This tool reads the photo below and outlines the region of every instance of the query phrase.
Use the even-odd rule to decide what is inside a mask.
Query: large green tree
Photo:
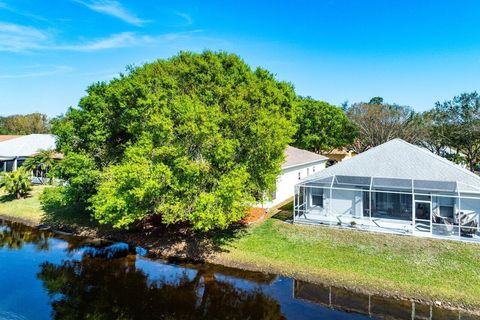
[[[71,108],[65,116],[54,121],[53,130],[58,136],[58,147],[69,157],[78,154],[95,165],[94,172],[87,184],[94,187],[85,193],[96,218],[102,222],[111,223],[117,227],[127,227],[133,223],[153,215],[160,215],[164,223],[189,222],[196,229],[207,230],[218,227],[225,227],[242,217],[247,206],[273,189],[284,157],[284,151],[294,133],[294,122],[296,95],[290,84],[276,80],[272,74],[261,68],[253,70],[236,55],[208,51],[201,54],[184,52],[167,60],[160,60],[135,68],[129,68],[127,73],[109,82],[96,83],[88,88],[86,97],[82,98],[77,108]],[[70,179],[75,180],[74,173],[70,172]]]
[[[334,106],[322,101],[317,101],[309,97],[305,98],[301,98],[298,107],[298,118],[297,116],[298,129],[295,138],[295,145],[301,148],[309,150],[318,153],[331,151],[333,149],[343,147],[352,144],[357,133],[356,128],[341,108]]]
[[[475,171],[475,168],[478,164],[480,157],[480,95],[476,92],[464,93],[455,97],[451,100],[441,103],[437,102],[435,108],[430,113],[435,115],[437,120],[433,125],[431,130],[435,131],[434,137],[429,137],[429,141],[434,142],[438,139],[445,145],[458,151],[465,159],[471,171]]]

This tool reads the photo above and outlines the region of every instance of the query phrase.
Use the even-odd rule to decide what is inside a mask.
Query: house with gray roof
[[[56,147],[56,139],[54,135],[48,134],[29,134],[31,135],[9,136],[0,136],[0,171],[15,171],[26,159],[35,155],[42,150],[54,150]]]
[[[275,192],[271,196],[269,200],[262,206],[269,208],[292,198],[294,194],[294,187],[301,179],[306,178],[315,173],[319,172],[325,168],[328,158],[324,156],[305,150],[300,149],[290,146],[289,145],[285,151],[285,159],[282,165],[282,171],[280,175],[277,179]]]
[[[295,187],[294,208],[294,221],[300,223],[319,224],[422,236],[474,241],[480,241],[480,177],[462,167],[432,153],[426,149],[416,146],[399,139],[394,139],[301,180]]]

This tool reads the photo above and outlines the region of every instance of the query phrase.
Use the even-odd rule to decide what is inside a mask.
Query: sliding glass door
[[[431,200],[415,200],[415,212],[414,229],[414,233],[421,234],[427,234],[431,235],[431,219],[432,205]]]

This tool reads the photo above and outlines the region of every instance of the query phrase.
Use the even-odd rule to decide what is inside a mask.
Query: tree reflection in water
[[[58,265],[47,262],[41,265],[41,270],[37,275],[52,298],[53,319],[285,319],[281,312],[279,303],[269,296],[262,293],[259,289],[249,290],[241,289],[227,281],[217,279],[214,272],[203,269],[197,270],[193,277],[185,272],[174,281],[166,281],[168,274],[161,280],[152,281],[145,272],[136,268],[136,255],[129,255],[123,258],[107,259],[92,256],[87,254],[80,260],[67,260]]]
[[[34,244],[38,250],[48,250],[49,246],[48,241],[51,234],[47,232],[41,232],[30,227],[17,223],[8,223],[2,220],[0,223],[0,249],[5,247],[6,248],[15,250],[19,250],[26,244]]]

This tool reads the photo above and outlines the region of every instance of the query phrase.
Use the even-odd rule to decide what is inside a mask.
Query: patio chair
[[[459,222],[461,226],[460,231],[461,236],[467,237],[471,237],[477,232],[479,225],[477,220],[476,217],[477,214],[475,212],[463,213],[465,212],[460,212],[458,213],[459,217]]]
[[[441,216],[438,212],[437,210],[436,210],[432,212],[432,219],[433,223],[442,225],[442,229],[443,233],[447,234],[451,234],[454,230],[454,223],[453,218],[445,217]]]

